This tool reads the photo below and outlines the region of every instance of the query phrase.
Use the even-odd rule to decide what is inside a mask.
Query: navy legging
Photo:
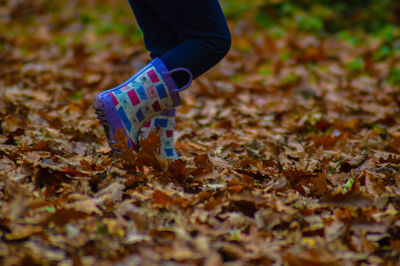
[[[150,52],[151,58],[160,57],[169,70],[179,67],[184,67],[190,69],[195,78],[208,70],[220,61],[227,53],[231,44],[231,39],[230,32],[218,0],[128,0],[136,18],[138,24],[143,33],[145,45]],[[176,82],[181,86],[187,82],[187,76],[183,73],[178,72],[173,76]]]

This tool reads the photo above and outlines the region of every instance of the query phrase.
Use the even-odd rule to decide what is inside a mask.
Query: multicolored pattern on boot
[[[160,152],[161,158],[174,160],[179,158],[175,150],[174,143],[174,134],[173,136],[175,125],[175,108],[167,111],[163,113],[144,124],[141,130],[141,134],[143,138],[147,138],[147,137],[151,130],[158,130],[160,135],[161,145]]]
[[[157,58],[149,63],[136,74],[122,84],[112,89],[103,92],[98,95],[94,102],[94,107],[100,121],[103,125],[106,133],[109,144],[114,149],[116,129],[121,127],[128,138],[128,146],[132,148],[136,148],[138,141],[138,136],[140,128],[154,117],[160,114],[165,110],[168,110],[180,104],[181,100],[178,93],[182,89],[178,89],[171,76],[173,72],[168,71],[161,59]],[[188,72],[191,77],[190,70],[182,69]]]

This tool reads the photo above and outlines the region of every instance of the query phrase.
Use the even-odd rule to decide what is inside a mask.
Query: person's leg
[[[147,0],[129,0],[129,3],[134,14],[137,22],[143,34],[143,37],[146,48],[150,53],[151,58],[161,57],[165,53],[183,41],[177,32],[172,29],[169,25],[152,7],[147,4]],[[176,111],[174,107],[153,118],[141,127],[141,136],[146,139],[151,130],[158,130],[161,142],[160,153],[162,158],[176,159],[179,157],[176,152],[174,146],[174,137],[175,117]]]
[[[195,78],[208,70],[220,61],[226,54],[230,48],[231,42],[230,32],[218,0],[145,0],[157,12],[160,17],[166,21],[169,25],[184,41],[175,46],[160,57],[168,69],[173,69],[179,67],[184,67],[190,70]],[[183,84],[186,82],[180,80],[186,78],[184,74],[173,76],[178,84]]]
[[[141,127],[153,118],[181,104],[179,92],[189,86],[193,77],[197,77],[219,62],[226,54],[230,47],[230,34],[221,9],[217,0],[186,1],[182,0],[145,0],[159,15],[152,14],[153,18],[157,21],[164,19],[169,27],[173,29],[183,41],[170,49],[159,58],[153,60],[128,80],[115,88],[100,93],[95,99],[94,106],[99,119],[104,126],[110,145],[113,146],[118,129],[122,129],[124,133],[128,138],[128,142],[132,147],[136,146],[138,134]]]
[[[143,33],[146,47],[150,52],[151,58],[160,57],[166,65],[168,69],[173,69],[179,67],[187,67],[193,74],[193,78],[197,77],[209,69],[221,60],[229,50],[231,41],[229,29],[220,6],[218,0],[137,0],[128,0],[136,18],[138,24]]]
[[[221,9],[217,0],[186,1],[178,0],[162,1],[164,0],[146,0],[142,3],[143,0],[129,0],[136,17],[138,23],[143,32],[146,46],[151,53],[151,57],[162,55],[161,57],[168,69],[183,66],[189,68],[196,77],[206,71],[221,60],[230,48],[230,33]],[[145,138],[151,130],[155,128],[156,120],[168,121],[168,125],[173,127],[175,124],[175,111],[173,110],[167,114],[152,119],[142,130],[142,134]],[[161,133],[161,154],[168,158],[178,158],[173,146],[166,145],[166,143],[171,143],[171,138],[165,133],[162,127],[159,132]],[[184,73],[177,73],[172,76],[179,87],[183,86],[187,81],[187,75]],[[173,131],[169,130],[169,136]],[[164,49],[169,46],[171,49]]]
[[[154,8],[147,4],[148,0],[129,0],[129,3],[136,19],[137,23],[143,34],[143,37],[146,48],[150,53],[151,58],[160,57],[168,51],[182,42],[183,40],[179,35],[157,12]]]

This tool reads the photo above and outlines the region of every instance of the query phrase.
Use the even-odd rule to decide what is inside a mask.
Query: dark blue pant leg
[[[150,6],[148,4],[146,0],[129,0],[129,3],[138,23],[139,27],[142,31],[145,45],[150,54],[151,58],[161,57],[165,53],[182,42],[183,40],[161,16]]]
[[[231,40],[229,29],[220,6],[218,0],[132,0],[135,15],[138,20],[139,25],[155,23],[166,23],[169,28],[168,38],[159,38],[155,32],[144,32],[152,26],[145,27],[140,26],[144,33],[146,45],[150,51],[155,50],[151,45],[166,47],[170,45],[164,44],[160,44],[157,42],[165,42],[172,43],[172,48],[163,53],[161,58],[169,70],[179,67],[185,67],[191,70],[195,78],[208,70],[220,61],[226,54],[230,48]],[[149,16],[137,14],[141,10],[135,10],[135,2],[141,2],[152,8],[154,12]],[[187,78],[183,75],[173,77],[180,83]],[[158,25],[158,30],[163,26]],[[150,36],[147,40],[146,36]]]

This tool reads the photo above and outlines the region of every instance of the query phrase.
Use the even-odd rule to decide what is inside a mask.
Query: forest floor
[[[261,264],[310,265],[397,264],[400,256],[400,88],[392,70],[399,67],[400,52],[395,57],[375,58],[385,41],[357,31],[354,36],[322,35],[291,31],[268,31],[257,27],[247,19],[229,21],[233,37],[233,46],[227,57],[213,69],[198,79],[183,95],[184,104],[177,109],[176,148],[182,159],[173,162],[163,161],[154,156],[157,138],[143,140],[141,151],[122,157],[113,153],[107,145],[105,134],[94,113],[92,103],[97,93],[120,84],[142,67],[149,58],[127,4],[123,1],[107,1],[95,7],[92,0],[45,5],[43,1],[19,1],[22,7],[10,4],[0,10],[0,200],[0,265],[105,265],[110,264],[131,265],[174,264],[195,265],[244,265]]]

